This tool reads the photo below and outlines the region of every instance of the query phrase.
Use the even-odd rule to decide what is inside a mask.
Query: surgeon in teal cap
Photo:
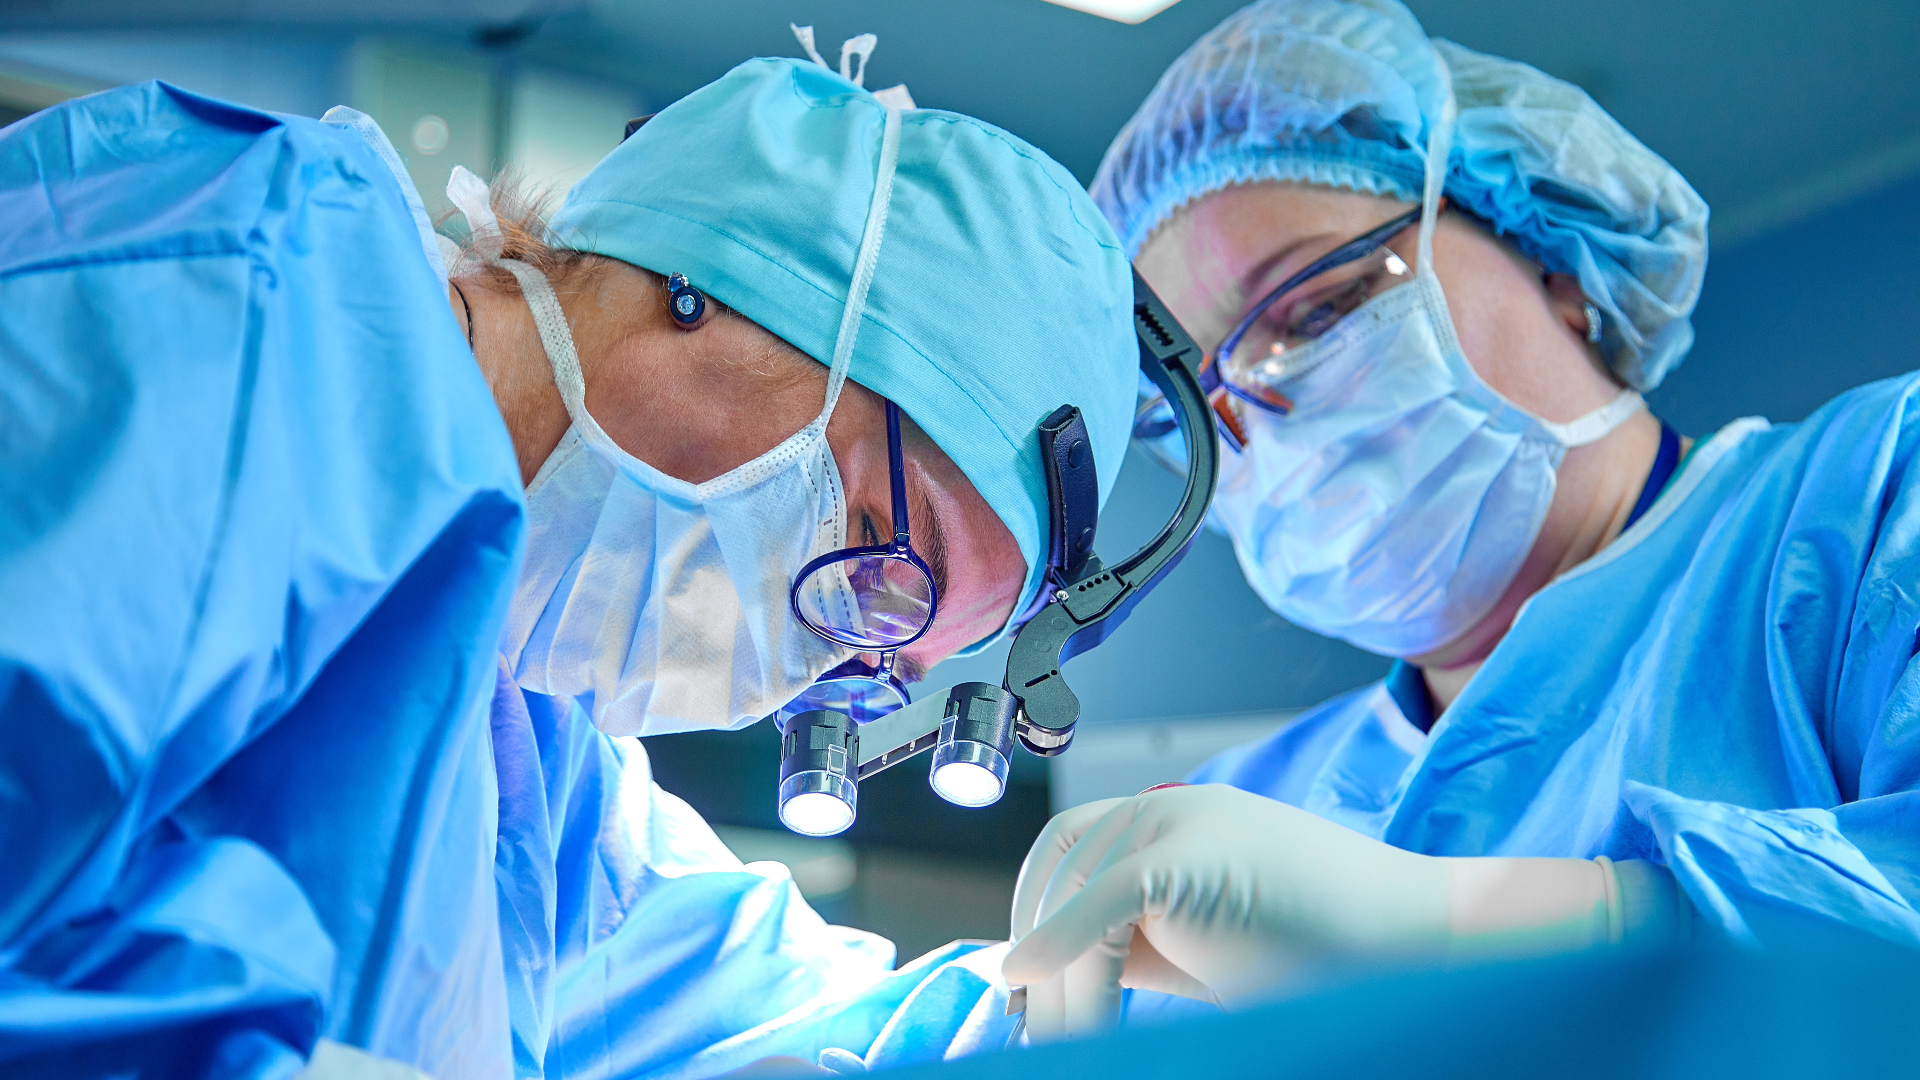
[[[1032,606],[1048,551],[1037,424],[1064,403],[1082,410],[1105,497],[1127,443],[1137,366],[1129,262],[1096,206],[1061,167],[1009,133],[800,60],[754,60],[655,115],[577,186],[550,225],[505,191],[459,176],[450,192],[471,229],[459,244],[435,234],[388,140],[367,117],[342,108],[317,121],[260,112],[151,82],[66,103],[0,133],[0,596],[0,845],[0,1071],[12,1076],[355,1077],[708,1076],[774,1056],[880,1067],[1004,1043],[1009,1026],[996,950],[959,942],[897,971],[889,942],[821,921],[777,864],[741,865],[690,807],[653,784],[638,734],[751,724],[830,673],[886,686],[1002,634]]]
[[[1092,190],[1142,272],[1211,357],[1241,445],[1225,454],[1214,511],[1255,590],[1289,621],[1396,660],[1385,679],[1311,709],[1270,738],[1226,752],[1178,786],[1071,811],[1050,825],[1021,874],[1007,976],[1028,986],[1030,1030],[1046,1037],[1110,1024],[1125,984],[1237,1007],[1361,964],[1432,964],[1667,945],[1690,936],[1752,946],[1818,927],[1920,945],[1920,598],[1920,376],[1856,388],[1796,425],[1749,418],[1689,439],[1646,411],[1640,397],[1685,358],[1706,263],[1707,206],[1676,171],[1575,87],[1526,65],[1430,38],[1396,0],[1260,0],[1229,17],[1176,60],[1111,146]]]

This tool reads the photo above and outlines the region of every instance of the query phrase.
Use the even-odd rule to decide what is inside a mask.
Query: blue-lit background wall
[[[862,0],[720,0],[694,5],[618,0],[365,0],[250,5],[192,0],[44,0],[0,8],[0,123],[69,94],[157,76],[212,95],[308,116],[341,102],[371,111],[389,131],[430,203],[456,160],[486,175],[507,164],[561,187],[613,145],[625,117],[656,109],[752,55],[798,53],[786,24],[813,22],[830,58],[843,36],[878,33],[869,86],[907,82],[920,104],[966,111],[1013,129],[1089,180],[1108,141],[1173,56],[1238,5],[1234,0],[1186,0],[1141,26],[1123,26],[1032,0],[989,0],[943,5]],[[1688,176],[1714,207],[1713,249],[1690,359],[1650,398],[1657,413],[1698,437],[1741,415],[1795,421],[1850,387],[1920,367],[1914,328],[1920,277],[1920,3],[1872,0],[1841,7],[1803,0],[1754,5],[1744,0],[1623,0],[1605,5],[1531,0],[1414,0],[1429,30],[1573,79]],[[894,934],[907,954],[958,935],[1002,935],[1013,870],[1052,806],[1175,776],[1210,747],[1272,728],[1292,712],[1378,677],[1386,661],[1285,624],[1246,588],[1226,540],[1210,532],[1115,636],[1064,670],[1085,706],[1082,741],[1055,769],[1023,755],[1009,796],[989,811],[959,811],[932,799],[917,761],[865,785],[861,821],[841,845],[791,845],[774,830],[772,732],[650,739],[659,779],[713,819],[742,854],[787,860],[827,914]],[[1101,522],[1101,549],[1111,557],[1156,531],[1178,493],[1177,479],[1135,454]],[[996,654],[939,667],[928,686],[1000,677]],[[408,142],[423,115],[441,116],[452,133],[446,148],[427,155]]]

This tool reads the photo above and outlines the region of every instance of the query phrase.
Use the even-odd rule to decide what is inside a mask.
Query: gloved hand
[[[1015,943],[1002,968],[1009,984],[1027,986],[1027,1028],[1036,1040],[1101,1031],[1116,1019],[1121,986],[1160,990],[1231,1006],[1270,993],[1312,964],[1359,960],[1452,960],[1574,951],[1621,940],[1628,928],[1620,880],[1630,876],[1651,899],[1633,906],[1644,933],[1673,933],[1678,909],[1671,876],[1648,863],[1618,877],[1608,860],[1529,858],[1437,858],[1395,848],[1289,805],[1221,785],[1182,786],[1083,806],[1057,816],[1036,842],[1020,873],[1012,914]]]

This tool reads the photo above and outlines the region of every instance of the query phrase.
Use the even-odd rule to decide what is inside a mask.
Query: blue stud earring
[[[699,322],[704,313],[706,302],[704,295],[692,285],[684,274],[674,273],[667,279],[670,309],[674,319],[682,325],[690,326]]]

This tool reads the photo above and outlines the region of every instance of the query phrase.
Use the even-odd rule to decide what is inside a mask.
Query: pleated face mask
[[[1418,270],[1409,281],[1375,295],[1261,378],[1260,393],[1288,403],[1285,414],[1246,408],[1246,452],[1225,455],[1213,510],[1230,535],[1247,579],[1274,610],[1299,625],[1387,656],[1418,656],[1454,641],[1489,613],[1517,575],[1545,520],[1565,450],[1602,438],[1644,406],[1631,389],[1590,414],[1565,424],[1543,420],[1507,400],[1478,376],[1460,348],[1441,285],[1432,268],[1432,245],[1453,110],[1450,103],[1432,137],[1419,234]]]
[[[586,409],[584,382],[563,311],[542,273],[510,259],[497,262],[517,277],[535,320],[573,425],[528,488],[527,559],[508,620],[502,649],[519,686],[534,692],[571,697],[610,735],[640,735],[743,727],[777,711],[852,653],[807,629],[792,613],[788,589],[810,559],[845,545],[846,495],[825,433],[849,366],[887,212],[899,132],[899,111],[890,109],[873,206],[858,255],[819,417],[768,453],[704,484],[665,475],[616,446]],[[810,576],[813,610],[845,610],[858,606],[843,571]]]

